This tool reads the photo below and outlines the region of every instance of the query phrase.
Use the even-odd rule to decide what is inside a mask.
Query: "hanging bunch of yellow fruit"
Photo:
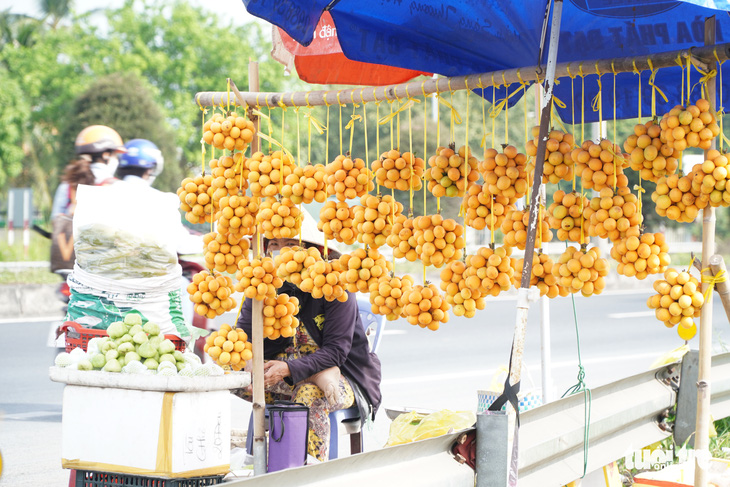
[[[570,154],[576,144],[572,135],[558,130],[551,130],[548,136],[545,155],[545,162],[543,170],[543,182],[556,184],[561,180],[571,181],[573,179],[574,165],[574,159]],[[537,154],[537,149],[539,133],[539,126],[532,128],[532,140],[527,141],[526,148],[527,155],[534,158]],[[529,165],[534,169],[534,162]]]
[[[585,225],[585,212],[589,205],[588,199],[581,194],[575,191],[566,194],[563,190],[557,190],[553,196],[553,202],[547,209],[547,218],[550,228],[557,230],[557,236],[560,241],[572,241],[581,244],[589,242],[588,231],[582,231],[581,225]]]
[[[692,193],[698,196],[695,204],[699,207],[705,208],[708,204],[713,207],[725,207],[730,206],[730,167],[728,164],[728,155],[720,152],[714,149],[707,152],[706,160],[701,164],[694,165],[691,175],[692,179]]]
[[[239,262],[248,252],[250,243],[247,239],[237,237],[231,234],[227,235],[223,235],[217,232],[211,232],[203,236],[204,250],[204,258],[208,268],[221,272],[233,274],[237,271]]]
[[[276,275],[280,278],[293,284],[298,287],[302,282],[302,270],[311,267],[322,259],[322,255],[319,253],[319,249],[315,247],[283,247],[274,259],[274,267],[276,267]]]
[[[416,285],[406,289],[403,294],[403,302],[405,305],[403,309],[403,313],[410,324],[434,331],[438,329],[441,323],[447,323],[449,319],[448,313],[450,306],[446,300],[440,294],[439,289],[432,283],[425,286]]]
[[[504,220],[507,211],[514,208],[509,198],[499,195],[493,195],[488,190],[486,184],[482,185],[474,184],[469,187],[463,201],[463,205],[465,213],[464,218],[465,224],[477,230],[499,228]]]
[[[461,259],[462,255],[462,250],[465,246],[464,227],[452,219],[445,219],[439,214],[416,217],[413,222],[415,239],[417,243],[416,250],[418,257],[425,265],[432,265],[438,268],[451,261]]]
[[[504,147],[501,153],[491,148],[485,150],[484,160],[478,163],[478,168],[490,193],[508,198],[511,203],[525,195],[528,189],[527,156],[518,152],[514,146],[509,145]]]
[[[436,197],[463,197],[468,186],[479,179],[478,162],[466,145],[461,147],[455,152],[455,144],[451,143],[448,147],[438,147],[435,154],[428,159],[429,168],[426,172],[425,178],[428,182],[428,190]]]
[[[413,218],[408,218],[405,214],[397,215],[390,234],[386,239],[386,243],[393,249],[393,253],[396,258],[405,258],[409,261],[414,262],[419,258],[416,249],[418,244],[414,233]]]
[[[320,218],[318,224],[318,229],[324,233],[325,237],[329,240],[334,240],[351,246],[356,240],[354,217],[354,208],[349,206],[346,202],[328,200],[320,211]]]
[[[692,192],[692,176],[684,176],[680,177],[676,174],[660,178],[651,197],[655,204],[655,209],[657,214],[668,218],[675,221],[689,223],[693,222],[699,213],[699,210],[704,208],[696,198],[700,195]]]
[[[299,321],[296,317],[299,311],[299,299],[285,294],[278,294],[272,297],[267,296],[263,301],[263,333],[264,337],[274,340],[280,337],[293,337],[295,330],[299,325]]]
[[[665,271],[671,260],[669,253],[669,247],[666,242],[664,234],[660,233],[647,233],[640,236],[637,228],[632,234],[615,242],[611,250],[611,257],[618,262],[617,272],[628,277],[635,277],[642,280],[651,274],[657,274]]]
[[[401,277],[390,275],[381,275],[378,279],[376,283],[371,286],[369,297],[371,305],[371,310],[373,313],[385,316],[388,321],[395,321],[399,319],[403,313],[404,304],[403,299],[404,293],[414,285],[412,276],[406,275]]]
[[[619,187],[616,192],[610,187],[601,189],[599,196],[592,198],[583,215],[588,220],[588,235],[602,238],[609,238],[613,243],[632,234],[638,235],[643,218],[638,208],[638,197],[630,191],[628,187]]]
[[[241,195],[223,196],[218,203],[218,210],[215,215],[215,220],[217,223],[217,232],[223,235],[231,235],[239,239],[245,236],[253,235],[255,228],[255,220],[259,207],[258,200],[252,197]]]
[[[327,195],[336,197],[341,202],[363,196],[375,188],[373,181],[372,173],[368,170],[363,160],[358,158],[353,159],[348,155],[338,155],[333,161],[326,165],[326,180]]]
[[[440,274],[441,280],[440,288],[445,292],[446,302],[451,306],[455,316],[463,316],[470,318],[474,316],[477,310],[483,310],[486,304],[479,285],[475,287],[469,286],[469,283],[474,284],[478,281],[481,285],[481,281],[475,276],[470,279],[465,276],[467,266],[465,262],[461,260],[455,260],[446,265]]]
[[[208,354],[214,362],[223,367],[229,366],[233,371],[241,371],[245,366],[247,361],[251,360],[253,356],[252,351],[252,344],[248,340],[248,336],[243,329],[239,328],[232,329],[229,324],[222,324],[219,330],[211,332],[206,338],[206,342],[204,346],[204,352]]]
[[[185,212],[185,217],[188,222],[194,224],[211,223],[214,210],[211,193],[213,192],[211,188],[212,180],[212,175],[199,175],[193,178],[186,178],[181,182],[181,186],[177,189],[177,194],[181,202],[180,209]]]
[[[671,148],[681,152],[691,147],[698,147],[704,150],[710,150],[712,139],[720,135],[720,129],[708,101],[704,99],[698,99],[695,105],[690,105],[686,108],[678,104],[662,117],[660,123],[662,140]]]
[[[245,151],[253,139],[255,128],[253,122],[242,116],[238,116],[235,112],[231,112],[227,117],[220,113],[216,113],[207,121],[203,124],[203,141],[208,144],[213,146],[218,149],[233,151]]]
[[[416,191],[421,189],[422,185],[421,179],[424,173],[425,164],[423,159],[417,157],[411,152],[401,152],[396,149],[392,149],[381,154],[380,158],[372,162],[371,169],[374,174],[377,184],[385,187],[389,189],[397,189],[403,191],[413,190]]]
[[[569,293],[567,289],[559,283],[558,277],[554,275],[555,266],[552,259],[548,255],[541,252],[535,252],[533,255],[533,262],[531,272],[530,287],[537,287],[541,296],[546,296],[549,298],[554,298],[558,296],[567,296]],[[524,259],[517,259],[514,263],[514,270],[513,281],[515,286],[520,286],[524,264]]]
[[[502,291],[508,291],[512,286],[515,270],[515,262],[510,256],[512,251],[510,247],[503,246],[494,248],[490,247],[480,247],[475,254],[466,256],[466,268],[465,272],[466,282],[470,289],[478,289],[482,295],[498,296]]]
[[[314,165],[310,164],[305,166],[295,166],[292,173],[285,177],[284,184],[280,190],[281,195],[292,200],[296,204],[309,204],[316,200],[319,203],[324,203],[327,197],[325,180],[326,176],[326,170],[324,165],[320,164]]]
[[[293,173],[296,166],[292,158],[287,154],[280,151],[274,151],[269,155],[265,155],[261,152],[254,153],[246,162],[248,173],[249,187],[253,196],[260,197],[272,197],[279,194],[285,179]]]
[[[369,293],[371,286],[375,285],[380,277],[389,273],[392,269],[392,263],[388,262],[375,248],[369,248],[366,250],[362,248],[358,248],[349,254],[343,254],[339,260],[339,266],[341,270],[340,278],[340,282],[349,292],[356,292]]]
[[[600,294],[605,287],[605,277],[608,273],[609,265],[608,261],[600,256],[600,251],[597,246],[587,250],[583,247],[579,249],[570,245],[560,257],[552,269],[552,274],[559,279],[559,284],[572,293],[579,292],[586,297],[596,294]]]
[[[395,200],[391,195],[376,195],[366,194],[361,197],[361,205],[358,205],[353,208],[353,222],[358,242],[363,243],[375,248],[385,245],[387,237],[391,234],[393,223],[396,216],[401,214],[403,210],[403,205]]]
[[[192,282],[188,285],[187,290],[191,300],[194,304],[194,311],[198,314],[207,318],[212,319],[232,309],[236,306],[236,301],[231,296],[234,290],[232,279],[228,276],[213,273],[206,270],[198,273],[193,276]]]
[[[628,137],[623,146],[625,151],[629,154],[629,163],[632,170],[639,172],[641,179],[656,182],[660,177],[675,174],[678,168],[678,162],[680,155],[678,151],[661,141],[661,127],[651,120],[643,124],[635,124],[634,133]]]
[[[260,227],[265,238],[269,239],[288,238],[294,238],[299,234],[301,227],[302,217],[300,208],[287,198],[278,199],[270,197],[261,200],[258,213],[256,215],[256,222]]]
[[[340,281],[341,275],[341,268],[339,260],[330,261],[326,261],[320,256],[312,266],[304,267],[301,272],[301,276],[302,280],[298,287],[303,291],[309,293],[316,299],[323,298],[329,301],[337,300],[341,302],[347,302],[348,296],[345,287]]]
[[[217,205],[220,199],[226,196],[238,195],[240,191],[245,191],[248,187],[248,170],[246,164],[246,160],[242,152],[238,152],[230,156],[224,156],[217,159],[213,159],[209,162],[211,169],[212,182],[211,183],[212,193],[211,197],[214,204]]]
[[[276,297],[276,289],[281,287],[283,283],[281,279],[277,274],[273,259],[270,257],[261,257],[263,258],[245,259],[241,259],[238,265],[239,271],[237,271],[235,276],[238,281],[235,286],[235,291],[243,293],[246,298],[262,301],[267,297]]]
[[[525,249],[527,238],[527,229],[529,225],[530,210],[529,206],[524,210],[509,210],[501,226],[501,229],[504,235],[504,245],[510,247],[516,247],[521,250]],[[549,218],[543,208],[541,211],[542,219],[536,232],[535,243],[535,248],[541,248],[544,242],[548,242],[552,240],[553,235],[550,229]]]
[[[606,187],[628,187],[628,178],[623,172],[624,167],[628,167],[628,160],[621,151],[619,146],[606,139],[602,139],[597,143],[587,139],[580,148],[574,149],[572,157],[576,164],[576,171],[581,177],[583,190],[592,189],[599,191]]]
[[[653,287],[658,294],[652,296],[647,300],[647,304],[650,309],[656,309],[655,314],[658,320],[663,322],[669,328],[679,324],[677,331],[682,340],[689,340],[695,336],[697,329],[694,318],[699,317],[704,303],[704,297],[700,290],[700,282],[687,271],[678,271],[672,268],[664,270],[664,279],[657,279],[654,283]]]

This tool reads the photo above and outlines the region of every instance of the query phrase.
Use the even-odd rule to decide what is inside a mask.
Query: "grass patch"
[[[30,241],[27,255],[24,248],[22,231],[15,231],[15,237],[13,245],[8,244],[7,231],[2,231],[0,234],[0,262],[48,261],[50,258],[50,251],[51,241],[40,235],[34,232],[30,232]]]
[[[50,272],[50,268],[37,268],[21,268],[10,270],[4,269],[0,271],[0,285],[35,284],[58,284],[62,282],[63,278],[56,274]]]

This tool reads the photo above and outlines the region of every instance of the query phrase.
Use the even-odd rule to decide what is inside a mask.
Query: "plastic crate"
[[[75,322],[67,321],[60,327],[61,331],[65,333],[66,347],[66,352],[70,352],[75,348],[81,348],[86,352],[88,343],[91,338],[108,336],[106,330],[85,328]],[[184,352],[186,348],[185,342],[180,338],[174,335],[165,335],[165,338],[171,340],[175,346],[176,350]],[[200,484],[204,486],[209,484]]]
[[[177,479],[141,476],[125,474],[79,470],[75,470],[75,487],[188,487],[199,487],[215,485],[223,483],[224,475]]]

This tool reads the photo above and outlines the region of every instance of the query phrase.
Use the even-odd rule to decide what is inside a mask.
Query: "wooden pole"
[[[270,107],[278,107],[280,103],[286,106],[317,106],[338,104],[338,99],[343,104],[347,104],[380,101],[404,100],[411,96],[469,89],[477,89],[481,86],[491,87],[493,78],[497,86],[525,81],[535,81],[538,77],[542,80],[544,76],[542,72],[537,73],[538,66],[528,66],[521,68],[447,78],[446,77],[379,87],[370,86],[348,89],[324,91],[274,93],[260,92],[244,92],[234,99],[237,106]],[[730,43],[708,46],[685,50],[680,50],[655,54],[650,57],[654,68],[675,67],[678,54],[685,60],[690,55],[699,67],[706,69],[708,65],[715,63],[715,47],[719,61],[730,60]],[[631,57],[590,61],[590,73],[597,66],[601,72],[634,72],[634,62],[637,69],[643,71],[650,70],[646,55],[638,57]],[[201,92],[196,94],[195,101],[203,106],[220,106],[225,104],[229,97],[228,92]],[[589,62],[575,62],[555,64],[555,77],[559,78],[578,73],[581,65]],[[583,69],[588,73],[588,64]]]
[[[729,323],[730,321],[730,287],[726,281],[715,283],[715,289],[718,293],[722,303]],[[718,254],[714,254],[709,261],[710,267],[714,276],[718,275],[721,273],[727,277],[727,269],[723,257]]]
[[[709,463],[709,439],[711,384],[710,380],[712,349],[712,292],[708,296],[701,309],[699,337],[698,397],[695,436],[695,474],[694,483],[695,487],[707,487],[707,483]],[[702,268],[706,269],[709,265],[710,258],[714,253],[715,227],[715,219],[714,208],[709,206],[703,210],[703,229]],[[714,16],[705,19],[704,38],[705,47],[715,44],[716,25]],[[707,83],[707,87],[710,109],[714,113],[717,107],[716,98],[716,77],[712,77]],[[702,283],[702,292],[705,293],[709,283]],[[716,147],[714,140],[711,149]],[[707,158],[707,150],[704,157]]]
[[[252,346],[253,362],[252,373],[253,395],[253,418],[254,422],[253,441],[254,475],[259,475],[267,473],[267,454],[265,428],[265,406],[264,375],[263,366],[264,362],[263,327],[263,302],[255,299],[252,303]],[[256,92],[259,88],[259,80],[258,63],[251,61],[249,65],[249,91]],[[250,113],[248,115],[255,125],[255,136],[251,144],[252,153],[259,151],[260,140],[258,136],[260,125],[259,118]],[[260,236],[256,230],[253,236],[252,252],[255,257],[260,253]]]

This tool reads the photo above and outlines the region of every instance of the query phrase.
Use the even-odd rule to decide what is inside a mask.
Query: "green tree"
[[[61,134],[61,151],[69,161],[73,156],[73,143],[77,134],[86,126],[99,124],[110,126],[117,130],[125,141],[136,138],[143,138],[151,141],[159,147],[166,161],[176,161],[177,155],[173,131],[168,124],[159,105],[154,98],[150,89],[134,74],[112,74],[99,79],[75,100],[69,119]],[[170,163],[156,180],[156,184],[165,187],[176,186],[184,176],[181,167]]]

